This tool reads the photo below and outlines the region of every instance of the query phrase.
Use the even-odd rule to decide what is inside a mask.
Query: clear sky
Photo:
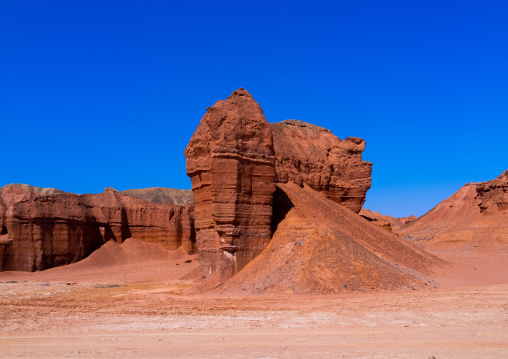
[[[249,90],[262,107],[269,123],[293,118],[329,128],[341,139],[351,136],[362,137],[368,142],[363,158],[374,163],[372,186],[365,207],[392,216],[421,215],[466,183],[492,179],[508,168],[508,1],[376,1],[372,0],[304,1],[92,1],[45,1],[0,0],[0,184],[23,183],[81,193],[97,193],[109,186],[120,190],[158,186],[190,189],[183,151],[206,109],[241,86]]]

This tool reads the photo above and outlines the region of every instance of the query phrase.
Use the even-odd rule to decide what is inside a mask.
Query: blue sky
[[[81,193],[97,193],[109,186],[120,190],[153,186],[191,188],[185,169],[184,149],[208,106],[240,87],[247,88],[263,108],[269,123],[294,118],[329,128],[341,139],[351,136],[362,137],[368,142],[363,158],[374,163],[372,188],[367,194],[367,208],[395,216],[421,215],[468,182],[491,180],[507,169],[508,89],[508,1],[294,1],[290,3],[275,1],[0,1],[0,144],[2,152],[0,184],[23,183]]]

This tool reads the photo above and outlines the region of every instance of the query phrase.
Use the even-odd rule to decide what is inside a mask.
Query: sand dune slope
[[[192,280],[197,278],[198,266],[197,254],[189,255],[181,248],[174,251],[169,251],[154,244],[141,241],[130,237],[121,244],[110,240],[86,258],[79,262],[38,272],[0,272],[0,279],[9,278],[18,280],[43,281],[86,282],[109,283],[144,281],[172,281],[181,279]]]
[[[245,292],[332,293],[355,290],[367,291],[381,289],[388,290],[423,287],[431,283],[424,274],[429,272],[433,266],[444,263],[442,261],[369,222],[357,214],[334,202],[307,187],[301,188],[295,184],[279,184],[275,199],[275,216],[280,221],[271,242],[264,252],[224,285],[221,290]],[[282,220],[280,212],[287,213]]]

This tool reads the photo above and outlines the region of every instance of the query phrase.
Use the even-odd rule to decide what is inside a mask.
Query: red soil
[[[287,213],[278,226],[270,243],[266,250],[237,275],[228,281],[222,288],[230,293],[258,293],[262,292],[279,293],[334,293],[358,290],[363,291],[423,288],[432,283],[425,274],[429,274],[435,266],[443,265],[444,262],[371,223],[348,209],[328,199],[308,187],[302,188],[295,184],[280,184],[275,198],[277,211],[277,203],[285,202]]]
[[[197,271],[198,265],[197,254],[189,255],[181,248],[174,251],[168,251],[155,244],[140,241],[130,237],[121,244],[109,241],[82,261],[68,265],[37,272],[0,272],[0,280],[8,278],[19,281],[27,280],[46,281],[112,283],[118,283],[142,281],[173,281],[180,280],[191,272],[196,272],[191,279],[197,278]]]

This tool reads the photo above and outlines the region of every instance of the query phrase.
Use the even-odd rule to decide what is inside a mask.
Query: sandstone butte
[[[195,219],[196,237],[204,281],[212,285],[225,281],[238,272],[267,246],[271,238],[272,201],[275,188],[275,161],[271,130],[260,106],[246,90],[240,88],[225,100],[218,101],[206,112],[185,150],[187,174],[191,179],[195,205]]]
[[[362,160],[361,155],[366,143],[360,138],[341,140],[326,129],[299,121],[289,120],[269,125],[260,106],[246,90],[240,88],[224,101],[219,101],[207,110],[185,151],[188,175],[191,179],[194,196],[196,237],[202,271],[203,288],[225,283],[223,288],[246,291],[257,290],[292,291],[300,293],[310,293],[366,288],[400,288],[428,285],[423,274],[434,264],[441,263],[437,258],[422,251],[364,219],[358,215],[371,183],[371,163]]]
[[[450,197],[440,203],[429,212],[403,227],[399,230],[399,235],[425,249],[440,254],[462,254],[466,255],[477,254],[491,256],[508,254],[508,171],[504,171],[498,178],[488,181],[479,183],[468,183]]]
[[[170,204],[159,204],[128,196],[113,189],[106,189],[102,194],[92,194],[78,195],[51,189],[44,189],[23,185],[9,185],[0,189],[0,271],[13,270],[30,271],[41,270],[78,261],[86,257],[101,245],[110,240],[122,243],[126,238],[135,237],[140,240],[157,244],[165,249],[174,250],[180,247],[189,252],[194,251],[193,205],[183,207]]]

